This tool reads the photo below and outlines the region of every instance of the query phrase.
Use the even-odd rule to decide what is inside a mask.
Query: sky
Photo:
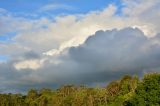
[[[96,1],[90,0],[44,0],[46,1],[42,0],[14,0],[14,3],[13,0],[1,0],[1,5],[0,3],[1,8],[7,9],[9,11],[16,13],[35,13],[40,10],[46,10],[47,12],[51,12],[53,14],[58,13],[56,14],[65,13],[87,13],[89,11],[93,11],[98,9],[102,9],[104,8],[111,3],[117,4],[118,5],[122,5],[118,3],[122,2],[119,0],[107,0],[109,1],[103,0]],[[44,9],[45,8],[47,9]]]
[[[127,74],[140,76],[147,72],[159,72],[160,68],[160,19],[160,1],[158,0],[0,0],[0,92],[24,92],[30,88],[34,88],[38,89],[46,87],[51,88],[56,88],[62,85],[71,84],[80,85],[84,84],[90,86],[105,85],[112,80],[116,80],[123,75]]]

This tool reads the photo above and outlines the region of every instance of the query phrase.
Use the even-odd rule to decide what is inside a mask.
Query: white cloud
[[[160,13],[160,9],[159,4],[160,6],[160,1],[158,0],[153,0],[155,1],[151,0],[122,0],[125,2],[122,2],[126,5],[125,6],[122,10],[124,15],[126,15],[131,18],[129,19],[136,20],[137,20],[139,24],[144,24],[140,26],[145,26],[149,27],[147,28],[149,36],[150,35],[154,35],[159,32],[160,26],[160,19],[159,21]]]
[[[71,6],[63,4],[49,4],[47,5],[46,5],[42,7],[41,7],[39,11],[42,12],[47,11],[51,11],[59,9],[69,10],[76,9]]]
[[[88,36],[92,35],[95,31],[103,29],[103,30],[116,28],[120,29],[126,27],[132,26],[136,26],[142,30],[143,30],[146,35],[149,36],[154,35],[159,32],[159,28],[160,28],[158,12],[159,12],[159,7],[156,7],[159,2],[158,0],[155,1],[155,2],[148,0],[144,2],[140,1],[137,0],[138,4],[133,1],[125,1],[126,6],[122,9],[124,11],[123,12],[120,16],[116,15],[116,13],[117,9],[115,5],[110,5],[104,9],[103,10],[93,11],[86,14],[67,15],[63,16],[58,16],[53,19],[43,18],[35,20],[26,19],[21,17],[15,17],[11,16],[7,17],[3,17],[1,20],[4,25],[0,31],[0,33],[5,32],[11,31],[15,31],[18,33],[17,34],[13,39],[17,44],[29,49],[32,50],[42,53],[52,55],[51,52],[52,51],[58,53],[67,47],[76,46],[83,43]],[[147,18],[143,17],[143,15],[147,17]],[[142,8],[144,9],[140,9],[140,7]],[[145,12],[148,11],[148,13]],[[147,6],[144,5],[146,4]]]
[[[147,12],[145,11],[151,12],[147,10],[150,10],[156,7],[157,9],[156,5],[159,5],[160,1],[158,0],[153,0],[155,1],[151,0],[144,0],[146,1],[140,0],[123,0],[123,5],[125,5],[125,8],[122,9],[124,13],[124,14],[137,17],[138,16],[139,16],[145,12]],[[154,12],[156,12],[155,10]]]
[[[14,64],[14,67],[18,70],[29,69],[36,70],[40,68],[41,66],[42,68],[42,61],[38,60],[23,60],[25,61],[21,61]]]

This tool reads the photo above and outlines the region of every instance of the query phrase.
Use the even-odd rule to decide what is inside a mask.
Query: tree
[[[137,106],[159,106],[160,104],[160,74],[154,73],[150,74],[146,74],[142,80],[143,81],[139,82],[137,88],[136,88],[134,96],[129,100],[126,103],[126,105]]]
[[[33,89],[31,89],[30,91],[29,89],[27,96],[25,100],[26,103],[32,106],[36,106],[38,103],[37,104],[35,100],[38,98],[38,94],[37,90]]]
[[[105,88],[99,87],[94,88],[94,87],[79,86],[79,87],[72,85],[66,85],[56,90],[53,90],[44,88],[38,91],[34,89],[29,90],[27,94],[28,95],[16,94],[10,94],[12,93],[6,94],[0,94],[0,106],[160,106],[160,74],[156,73],[152,73],[150,74],[146,74],[142,80],[139,80],[137,76],[132,77],[128,75],[123,76],[120,80],[113,81],[110,83]]]

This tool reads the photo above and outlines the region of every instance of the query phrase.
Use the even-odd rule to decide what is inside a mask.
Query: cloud
[[[48,87],[56,87],[62,84],[86,84],[90,85],[94,84],[105,83],[111,80],[116,79],[122,75],[127,74],[131,75],[136,74],[140,75],[151,70],[155,69],[159,69],[160,63],[160,35],[158,34],[154,37],[150,38],[146,37],[140,29],[128,27],[120,30],[116,29],[103,31],[104,30],[99,30],[93,35],[87,38],[84,43],[76,47],[71,47],[64,50],[58,55],[54,56],[45,56],[41,55],[38,60],[37,56],[30,56],[27,61],[25,58],[17,60],[16,59],[11,62],[5,63],[1,63],[0,66],[2,67],[0,70],[3,83],[5,82],[4,86],[14,86],[11,88],[15,88],[15,90],[23,91],[31,87],[39,88],[47,86]],[[9,78],[11,73],[12,77]],[[33,59],[30,58],[33,57]]]
[[[56,54],[60,52],[65,48],[73,46],[77,46],[85,41],[88,36],[93,34],[98,30],[103,30],[116,28],[119,29],[130,26],[135,27],[135,26],[142,30],[145,34],[147,36],[155,36],[155,34],[159,32],[159,7],[156,5],[159,4],[159,0],[155,0],[155,2],[148,0],[144,2],[139,1],[137,0],[135,3],[134,1],[130,2],[124,1],[125,6],[121,9],[122,13],[119,15],[115,14],[117,13],[117,6],[111,4],[107,7],[102,10],[92,11],[85,14],[74,14],[54,16],[54,18],[40,17],[42,18],[32,20],[32,19],[25,18],[20,16],[16,16],[16,18],[13,14],[9,13],[8,14],[10,15],[0,17],[1,22],[0,26],[1,28],[0,33],[4,35],[7,32],[16,32],[16,35],[10,39],[16,42],[17,48],[20,46],[26,49],[21,49],[21,51],[31,50],[48,55],[52,55]],[[20,50],[16,51],[20,53]],[[140,7],[144,9],[142,9],[138,8]],[[139,11],[139,13],[135,12]],[[6,46],[8,46],[9,47],[7,43]],[[143,5],[146,4],[147,6]]]
[[[49,4],[47,5],[46,5],[42,7],[41,7],[39,11],[42,12],[48,11],[52,11],[60,9],[67,10],[71,10],[76,9],[71,6],[63,4]]]
[[[14,63],[14,67],[18,70],[25,69],[29,69],[27,68],[31,69],[36,70],[40,68],[41,66],[41,62],[38,61],[40,60],[27,60],[19,62],[15,64]]]
[[[43,65],[49,67],[46,69],[50,70],[51,69],[55,69],[54,71],[50,71],[50,73],[45,73],[49,80],[49,75],[51,79],[51,81],[57,81],[61,84],[66,83],[84,83],[91,84],[97,82],[105,82],[112,79],[119,77],[120,75],[127,74],[138,74],[138,75],[142,74],[145,70],[157,67],[159,67],[160,48],[160,44],[154,43],[157,39],[159,43],[159,41],[157,38],[159,35],[153,38],[147,38],[142,31],[136,28],[135,29],[131,28],[126,28],[119,30],[115,29],[113,30],[101,31],[101,30],[95,33],[95,35],[90,36],[85,42],[85,43],[77,47],[72,47],[68,49],[68,55],[63,56],[59,57],[62,62],[60,64],[56,65],[53,64],[49,65]]]
[[[3,14],[7,13],[7,10],[3,8],[0,8],[0,13]]]
[[[0,78],[1,80],[0,89],[9,91],[12,90],[18,90],[23,91],[32,87],[38,88],[45,87],[55,87],[62,84],[72,83],[77,84],[93,84],[106,82],[119,77],[120,75],[129,74],[141,74],[148,71],[159,70],[160,38],[159,31],[160,27],[159,20],[159,0],[152,1],[148,0],[144,1],[139,0],[133,1],[132,0],[128,1],[124,0],[124,7],[122,7],[120,14],[116,14],[118,10],[116,5],[111,4],[102,10],[92,11],[85,14],[74,14],[53,16],[54,18],[43,17],[35,19],[31,19],[16,15],[16,16],[9,12],[0,15],[0,35],[6,36],[4,34],[15,32],[15,35],[10,38],[12,42],[0,42],[0,55],[4,56],[5,55],[9,57],[6,62],[0,62]]]
[[[157,18],[160,17],[160,12],[159,14],[160,9],[159,4],[160,6],[160,1],[158,0],[153,0],[155,1],[149,0],[144,1],[140,0],[134,0],[136,1],[130,0],[123,0],[123,4],[125,5],[125,8],[122,9],[124,15],[128,15],[127,16],[132,18],[133,19],[137,19],[137,20],[142,22],[140,23],[144,23],[146,24],[145,26],[150,28],[147,28],[148,32],[148,34],[152,34],[152,35],[156,34],[156,32],[160,29],[160,25],[156,24],[159,23],[160,23],[159,19]]]

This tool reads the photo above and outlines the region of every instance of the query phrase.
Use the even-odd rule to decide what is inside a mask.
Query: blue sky
[[[45,15],[46,11],[41,12],[37,13],[41,8],[47,5],[53,4],[58,5],[65,5],[69,7],[72,7],[72,9],[64,9],[62,8],[64,7],[51,10],[47,11],[51,14],[55,14],[53,15],[60,14],[64,13],[63,14],[86,13],[90,11],[101,10],[107,6],[107,5],[112,3],[118,6],[121,6],[121,1],[119,0],[87,0],[1,0],[0,7],[1,8],[3,8],[13,13],[20,14],[24,13],[29,14],[33,13],[39,15],[37,16],[41,16]]]
[[[9,32],[7,33],[6,33],[2,35],[0,35],[0,41],[5,42],[11,43],[13,41],[10,39],[16,35],[16,32]]]
[[[3,56],[5,55],[1,56],[0,57],[0,62],[4,62],[7,61],[8,57],[9,56]]]

